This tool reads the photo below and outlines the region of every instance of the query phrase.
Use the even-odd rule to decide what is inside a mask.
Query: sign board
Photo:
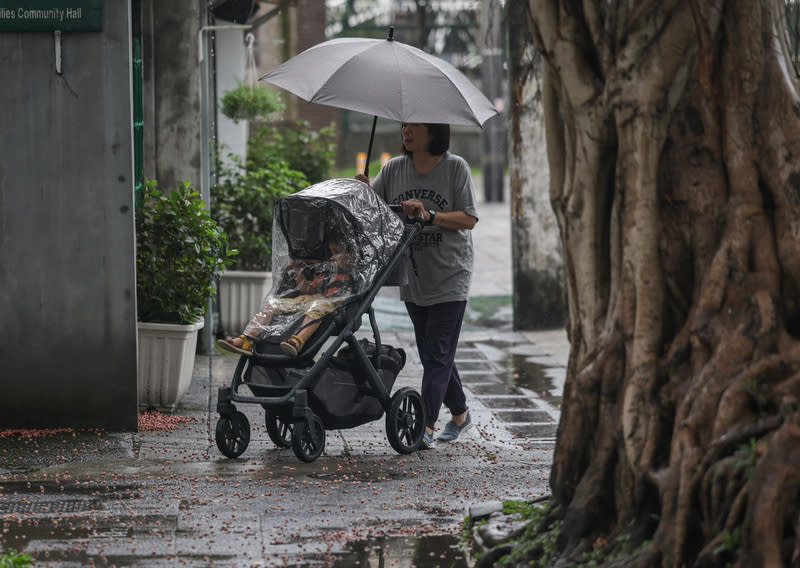
[[[102,31],[102,8],[103,0],[0,0],[0,32],[69,31]]]

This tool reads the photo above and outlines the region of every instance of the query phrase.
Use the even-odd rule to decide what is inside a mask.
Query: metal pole
[[[200,65],[200,84],[201,130],[201,195],[206,204],[210,205],[210,168],[211,136],[210,129],[212,108],[209,103],[211,101],[209,79],[209,69],[205,54],[207,50],[206,39],[206,32],[211,31],[231,29],[246,30],[252,29],[252,25],[244,25],[231,24],[225,25],[203,26],[198,33],[198,61]]]
[[[250,30],[252,26],[246,25],[229,24],[216,26],[202,26],[198,33],[198,60],[200,67],[200,98],[201,120],[201,185],[200,190],[201,196],[207,207],[210,207],[211,163],[211,114],[214,110],[210,104],[212,100],[209,82],[209,64],[205,56],[207,49],[205,32],[226,29]],[[206,354],[214,353],[214,324],[213,299],[209,297],[207,310],[204,320],[203,349]]]

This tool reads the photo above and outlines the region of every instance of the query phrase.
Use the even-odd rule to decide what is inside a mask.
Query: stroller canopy
[[[330,261],[334,256],[331,250],[344,250],[349,261],[348,271],[356,275],[357,289],[352,292],[360,293],[370,288],[375,278],[388,263],[404,232],[404,226],[399,218],[368,185],[355,179],[337,178],[315,184],[301,191],[282,198],[275,207],[273,230],[273,274],[281,274],[291,261]]]

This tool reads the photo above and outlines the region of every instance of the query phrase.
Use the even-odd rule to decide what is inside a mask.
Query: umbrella
[[[387,39],[351,38],[339,38],[325,41],[302,52],[264,75],[259,79],[289,91],[306,101],[374,115],[367,157],[367,174],[377,117],[412,123],[434,123],[481,126],[499,112],[471,81],[448,62],[414,47],[394,40],[392,26]]]

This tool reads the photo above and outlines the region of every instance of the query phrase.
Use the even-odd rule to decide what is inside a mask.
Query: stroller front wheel
[[[231,459],[238,457],[245,451],[249,443],[250,437],[250,426],[247,418],[241,411],[237,411],[230,415],[224,415],[219,417],[216,427],[215,436],[217,445],[222,454]]]
[[[295,454],[299,459],[305,462],[312,462],[318,458],[324,450],[325,444],[325,431],[324,426],[320,418],[315,414],[309,413],[310,420],[303,419],[295,423],[292,432],[292,447]]]
[[[421,395],[415,390],[405,386],[399,390],[392,396],[390,406],[386,416],[386,431],[388,440],[393,449],[401,454],[409,454],[418,449],[424,434],[425,426],[425,410]]]

